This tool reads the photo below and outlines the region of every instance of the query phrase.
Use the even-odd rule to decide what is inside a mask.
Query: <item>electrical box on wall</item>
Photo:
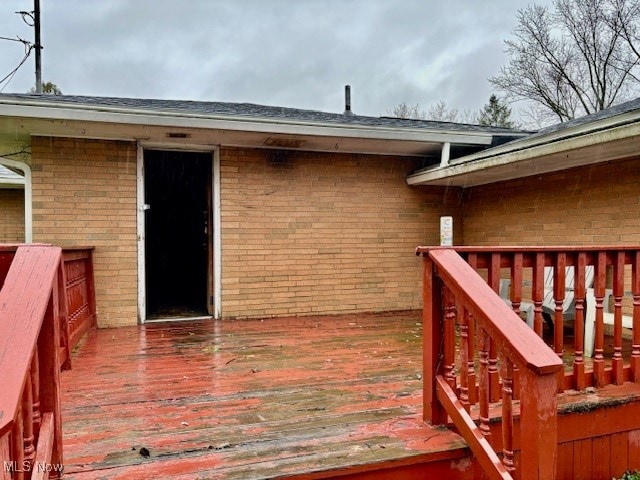
[[[453,218],[450,216],[441,216],[440,219],[440,246],[453,246]]]

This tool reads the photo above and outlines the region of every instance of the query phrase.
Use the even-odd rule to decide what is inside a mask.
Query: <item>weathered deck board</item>
[[[254,479],[293,475],[323,477],[331,471],[343,473],[368,471],[373,464],[408,465],[430,459],[459,459],[468,455],[464,442],[451,431],[431,428],[421,422],[421,335],[420,312],[390,314],[274,319],[262,321],[208,321],[153,324],[142,327],[92,331],[75,358],[73,371],[63,373],[63,417],[66,475],[68,479],[131,478],[223,478]]]

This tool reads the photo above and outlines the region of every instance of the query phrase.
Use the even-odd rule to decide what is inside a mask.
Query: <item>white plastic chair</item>
[[[594,352],[595,344],[595,328],[596,306],[596,302],[593,288],[588,288],[587,292],[585,322],[584,349],[584,355],[587,357],[592,357]],[[603,301],[603,324],[608,325],[614,325],[614,312],[609,310],[610,299],[613,295],[611,289],[606,289]],[[633,316],[622,315],[622,327],[629,329],[633,328]]]
[[[568,266],[565,271],[565,297],[562,304],[563,318],[570,320],[575,319],[575,270],[573,266]],[[555,311],[554,290],[553,286],[554,280],[554,267],[545,267],[544,278],[544,294],[542,304],[543,313],[547,318],[552,319]],[[530,302],[521,302],[520,307],[520,311],[524,313],[526,322],[533,329],[534,315],[534,305]],[[506,279],[501,281],[500,294],[507,304],[511,306],[509,295],[510,280]],[[588,288],[593,285],[594,277],[594,266],[586,266],[585,271],[585,287]]]

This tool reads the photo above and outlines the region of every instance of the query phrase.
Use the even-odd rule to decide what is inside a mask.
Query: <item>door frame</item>
[[[213,297],[207,303],[213,305],[213,317],[217,319],[221,318],[221,228],[220,195],[220,161],[219,148],[210,146],[198,145],[180,145],[161,143],[137,142],[137,149],[137,284],[137,293],[138,323],[143,325],[146,321],[146,250],[145,213],[147,209],[145,203],[144,150],[151,150],[193,152],[210,152],[212,156],[211,202],[212,208],[212,224],[213,257],[208,269],[208,285],[212,284],[212,290],[207,294]]]

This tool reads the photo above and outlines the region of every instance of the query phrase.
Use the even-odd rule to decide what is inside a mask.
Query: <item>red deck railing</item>
[[[492,478],[507,478],[516,467],[527,478],[554,478],[556,451],[556,394],[566,389],[583,389],[589,386],[619,385],[626,381],[640,382],[640,247],[477,247],[435,248],[421,247],[416,251],[425,257],[424,293],[425,355],[425,417],[434,423],[446,423],[448,414],[466,438],[485,471]],[[490,438],[489,417],[501,408],[502,438]],[[514,454],[515,438],[520,453]],[[494,450],[501,450],[501,461]]]
[[[65,365],[70,367],[71,351],[78,343],[84,334],[91,328],[95,327],[97,323],[92,253],[94,247],[65,247],[62,252],[64,265],[63,274],[67,305],[65,327],[65,335],[68,340],[66,344],[66,350],[63,354]]]
[[[562,363],[546,345],[454,250],[419,248],[425,257],[424,276],[424,405],[425,419],[434,424],[445,424],[449,415],[465,439],[488,477],[494,479],[508,479],[516,469],[527,473],[527,478],[554,479],[557,450],[557,419],[556,382],[557,372],[562,370]],[[490,419],[490,404],[502,400],[502,437],[498,443],[491,438]],[[514,451],[514,402],[520,400],[519,438],[527,437],[517,460]],[[497,444],[502,444],[502,459],[496,454]],[[471,416],[473,406],[479,421],[477,425]]]
[[[93,247],[65,247],[62,251],[62,258],[63,264],[62,277],[65,295],[63,308],[60,315],[59,341],[60,357],[62,368],[66,369],[71,367],[71,351],[88,330],[96,326],[97,321],[92,257]],[[17,249],[19,245],[0,245],[0,288],[2,287]]]
[[[0,265],[3,286],[0,292],[0,396],[0,457],[3,479],[41,479],[61,475],[62,461],[62,430],[60,414],[60,358],[59,354],[60,318],[65,302],[60,248],[41,245],[25,245],[16,248],[9,265],[7,250],[0,252]]]
[[[510,284],[505,296],[511,302],[513,310],[520,315],[524,304],[529,306],[534,332],[543,337],[544,316],[554,336],[548,343],[565,365],[571,366],[570,371],[558,373],[558,390],[573,389],[581,390],[589,386],[602,387],[608,384],[620,385],[625,381],[640,382],[640,246],[604,247],[588,247],[455,247],[456,251],[479,273],[484,276],[493,290],[499,293],[501,285]],[[630,340],[630,345],[623,349],[624,339]],[[605,342],[605,333],[609,333],[609,340]],[[565,337],[565,331],[570,332],[572,336]],[[585,351],[592,351],[591,355],[585,356]],[[544,307],[551,303],[552,308]],[[586,335],[591,329],[592,335]]]

